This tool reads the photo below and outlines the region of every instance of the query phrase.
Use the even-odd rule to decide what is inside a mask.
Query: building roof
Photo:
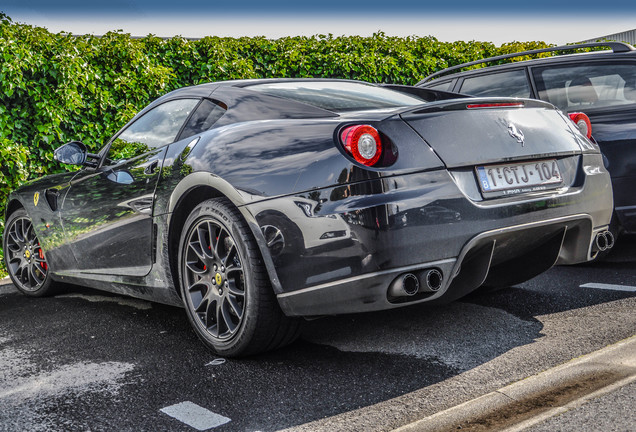
[[[593,42],[599,40],[609,40],[614,41],[625,42],[633,45],[636,44],[636,29],[626,31],[603,36],[596,37],[588,40],[581,41],[581,43],[589,42]]]

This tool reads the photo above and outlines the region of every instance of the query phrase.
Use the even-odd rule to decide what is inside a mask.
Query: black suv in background
[[[438,72],[417,83],[419,87],[460,93],[476,96],[502,96],[540,99],[552,103],[566,113],[581,112],[586,113],[592,123],[592,134],[605,156],[613,187],[615,212],[610,229],[616,236],[620,231],[636,233],[636,50],[630,45],[617,42],[572,45],[522,52],[489,58],[456,66]],[[612,50],[556,56],[481,68],[452,74],[448,73],[473,65],[544,52],[569,50],[599,46],[608,47]]]

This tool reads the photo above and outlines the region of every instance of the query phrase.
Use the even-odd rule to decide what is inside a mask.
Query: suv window
[[[481,96],[520,97],[527,98],[531,97],[531,91],[524,68],[516,70],[487,74],[465,78],[459,91],[460,93],[476,96]]]
[[[568,111],[636,103],[636,64],[612,62],[613,63],[593,64],[561,65],[554,67],[538,67],[533,69],[533,75],[536,83],[540,98],[553,104],[563,110]]]

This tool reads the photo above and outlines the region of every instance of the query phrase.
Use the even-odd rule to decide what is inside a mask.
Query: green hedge
[[[81,140],[95,151],[140,109],[159,96],[176,88],[210,81],[262,77],[320,77],[357,79],[375,82],[413,84],[434,71],[453,65],[498,54],[548,46],[544,42],[512,43],[499,47],[487,42],[441,42],[432,37],[391,37],[379,32],[370,37],[319,35],[308,37],[289,37],[273,40],[262,37],[246,38],[207,37],[199,40],[189,40],[179,37],[164,39],[152,36],[139,39],[120,32],[112,32],[100,37],[49,33],[46,29],[13,22],[9,17],[0,13],[0,211],[4,212],[4,205],[8,192],[27,179],[53,173],[64,169],[52,161],[53,149],[66,141]]]

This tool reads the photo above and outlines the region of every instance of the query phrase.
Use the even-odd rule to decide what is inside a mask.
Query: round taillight
[[[350,126],[343,129],[340,135],[342,143],[346,151],[357,161],[367,166],[372,166],[378,162],[382,153],[382,145],[378,131],[373,127],[369,125],[356,125]]]
[[[574,123],[582,134],[586,136],[589,139],[592,135],[592,127],[589,118],[586,114],[579,112],[575,113],[570,113],[569,116]]]

